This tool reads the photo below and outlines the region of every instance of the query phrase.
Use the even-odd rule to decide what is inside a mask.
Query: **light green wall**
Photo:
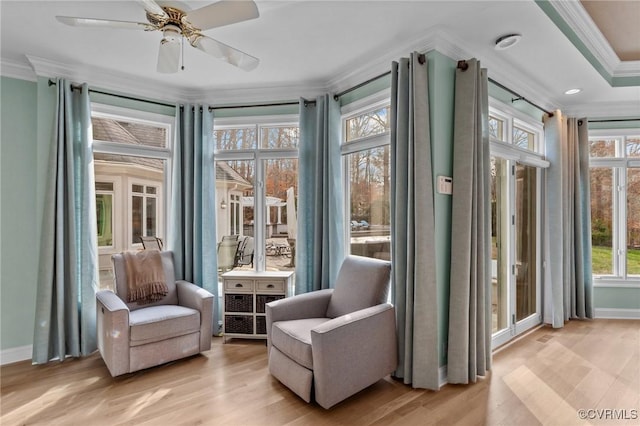
[[[37,128],[35,124],[37,108],[37,83],[2,77],[0,83],[0,108],[1,146],[0,150],[1,164],[0,174],[1,186],[0,221],[0,281],[0,318],[1,330],[0,349],[15,348],[32,344],[37,274],[37,261],[39,246],[37,185],[39,166],[37,159]]]
[[[619,117],[616,119],[620,119],[625,121],[617,121],[595,122],[589,122],[588,125],[589,130],[604,129],[638,129],[640,132],[640,118],[634,117]],[[589,117],[588,120],[598,120],[598,118],[594,117]],[[614,120],[617,118],[606,118],[605,120]],[[638,118],[634,120],[630,120],[633,118]]]
[[[456,62],[448,57],[436,51],[432,51],[427,54],[429,83],[429,94],[432,158],[434,183],[438,176],[452,176],[453,170],[453,148],[455,77]],[[451,236],[451,195],[445,195],[435,192],[434,197],[436,253],[438,300],[438,321],[439,351],[440,365],[447,365],[447,352],[449,313],[449,295]]]
[[[290,115],[299,114],[299,105],[288,105],[264,107],[229,108],[223,108],[215,109],[214,114],[214,118],[244,117],[266,116],[277,115]]]
[[[114,106],[152,113],[171,116],[175,116],[175,107],[173,106],[159,105],[153,102],[146,102],[143,100],[134,100],[118,97],[117,94],[113,95],[104,94],[102,93],[90,92],[90,98],[91,102],[99,103]]]
[[[594,292],[595,308],[617,309],[640,309],[640,288],[624,288],[602,287],[595,287]]]
[[[522,100],[513,101],[516,97],[515,95],[490,82],[489,83],[488,88],[489,96],[515,109],[520,111],[536,120],[541,122],[543,113],[541,110]]]

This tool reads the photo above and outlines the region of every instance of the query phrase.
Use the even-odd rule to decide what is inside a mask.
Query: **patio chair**
[[[238,248],[239,241],[237,235],[231,235],[229,236],[223,236],[222,241],[218,245],[217,249],[218,267],[219,272],[225,272],[232,269],[236,264],[236,255]]]
[[[254,250],[255,245],[255,241],[253,237],[249,236],[243,236],[245,237],[240,237],[236,254],[235,266],[249,265],[253,266]]]

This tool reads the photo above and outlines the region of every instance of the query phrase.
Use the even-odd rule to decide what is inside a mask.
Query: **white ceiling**
[[[246,72],[188,47],[184,54],[185,71],[167,75],[156,73],[157,50],[161,34],[156,32],[70,27],[57,22],[55,15],[146,22],[145,13],[139,3],[132,1],[14,1],[0,0],[2,75],[35,78],[35,73],[42,76],[64,76],[104,89],[169,101],[202,101],[216,105],[257,101],[289,100],[313,96],[326,91],[340,91],[388,70],[391,62],[413,50],[424,51],[435,49],[455,59],[479,58],[489,70],[489,76],[547,109],[561,108],[566,113],[593,117],[622,116],[640,116],[640,86],[613,87],[566,37],[533,0],[509,1],[279,1],[257,0],[260,18],[207,31],[207,35],[261,59],[258,69]],[[507,33],[523,34],[522,41],[508,50],[496,51],[493,47],[496,38]],[[186,1],[179,4],[185,9],[197,9],[211,1]],[[563,95],[564,90],[578,86],[584,90],[575,96]],[[628,75],[640,77],[640,65],[630,64]],[[582,7],[579,2],[566,2],[571,10]],[[603,38],[594,25],[590,31]]]

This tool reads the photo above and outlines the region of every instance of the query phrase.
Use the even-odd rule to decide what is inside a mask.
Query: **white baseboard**
[[[4,365],[13,363],[32,359],[32,345],[25,346],[12,348],[0,351],[0,365]]]
[[[595,308],[595,318],[600,319],[640,319],[640,309],[627,309],[605,308]]]

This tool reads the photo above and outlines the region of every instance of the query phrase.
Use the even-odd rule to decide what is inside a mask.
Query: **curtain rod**
[[[386,76],[391,74],[391,70],[371,78],[350,88],[343,91],[334,95],[333,97],[335,101],[339,100],[342,96],[351,92],[368,84]]]
[[[516,101],[524,101],[532,106],[545,113],[550,117],[554,116],[553,112],[548,111],[522,96],[516,92],[506,87],[500,83],[490,78],[489,77],[489,82],[507,91],[516,96],[516,98],[512,98],[511,101],[513,103]]]
[[[640,121],[640,118],[628,118],[624,119],[592,119],[586,120],[590,123],[598,123],[617,122]]]
[[[110,93],[97,90],[93,89],[89,89],[89,93],[95,93],[115,97],[134,101],[141,102],[163,106],[171,107],[175,107],[175,104],[172,104],[156,101],[136,98],[124,95]],[[58,84],[49,78],[48,83],[49,87]],[[81,86],[71,84],[72,91],[73,90],[81,89]]]
[[[209,110],[230,109],[236,109],[257,107],[261,107],[284,106],[288,106],[299,105],[299,102],[291,101],[284,101],[282,102],[277,102],[261,104],[236,105],[222,106],[213,106],[209,107]],[[304,99],[304,106],[317,103],[315,100],[308,100]]]
[[[335,101],[339,100],[342,96],[362,87],[381,78],[385,77],[391,74],[391,70],[371,78],[365,81],[345,90],[334,95],[334,99]],[[418,54],[418,62],[423,65],[426,61],[426,56],[423,52],[422,54]]]
[[[209,110],[226,109],[233,109],[257,107],[285,106],[290,105],[299,105],[299,102],[291,102],[277,102],[264,104],[244,105],[220,106],[209,107]],[[96,93],[119,98],[142,102],[163,106],[174,107],[177,105],[162,102],[142,99],[132,97],[124,95],[109,93],[93,89],[89,89],[89,93]],[[305,100],[303,105],[315,104],[315,100]],[[51,86],[58,84],[49,78],[48,84]],[[71,84],[72,89],[80,89],[81,86]],[[180,105],[182,108],[184,105]]]
[[[490,78],[488,78],[488,81],[497,86],[513,94],[517,98],[512,98],[511,101],[513,103],[521,100],[526,102],[536,108],[545,113],[550,117],[554,116],[553,112],[548,111],[527,99],[513,90]],[[467,71],[468,67],[467,61],[462,60],[457,62],[457,68],[463,71]]]

